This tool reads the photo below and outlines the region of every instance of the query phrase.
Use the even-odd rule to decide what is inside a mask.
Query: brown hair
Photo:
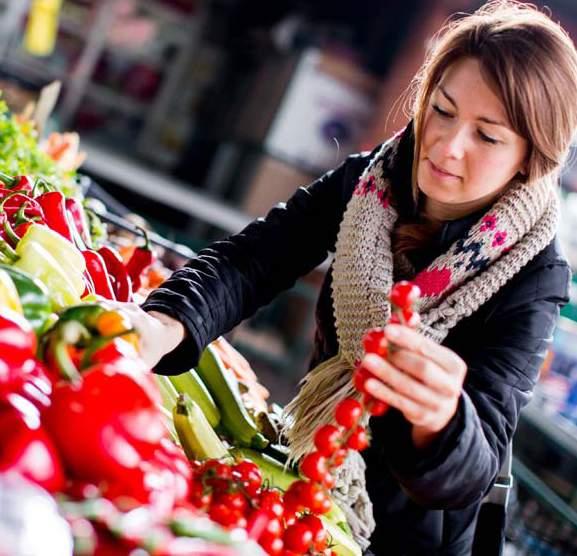
[[[531,182],[548,175],[556,178],[567,156],[577,123],[577,52],[568,34],[556,23],[534,6],[510,0],[496,0],[488,3],[472,14],[450,22],[439,31],[422,67],[415,77],[411,87],[413,94],[412,112],[415,132],[415,154],[413,162],[413,193],[417,196],[416,169],[425,114],[432,93],[449,67],[461,58],[472,57],[477,59],[488,82],[493,85],[504,106],[512,129],[528,141],[527,170],[526,181]],[[401,217],[394,238],[394,250],[404,252],[423,247],[439,224],[428,221],[421,214],[421,222],[403,222]]]

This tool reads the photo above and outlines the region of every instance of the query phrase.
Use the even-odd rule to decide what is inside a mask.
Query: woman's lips
[[[454,178],[458,179],[460,177],[458,176],[445,171],[437,166],[429,159],[427,159],[428,164],[429,162],[429,167],[432,173],[436,176],[440,178]]]

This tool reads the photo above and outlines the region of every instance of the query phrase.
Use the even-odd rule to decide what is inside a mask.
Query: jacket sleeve
[[[438,438],[424,451],[418,451],[413,447],[410,437],[410,426],[398,413],[391,418],[397,422],[386,428],[395,435],[391,442],[399,445],[388,460],[391,470],[409,497],[424,507],[439,509],[454,509],[463,508],[481,500],[492,486],[516,427],[520,411],[529,401],[554,330],[561,306],[567,302],[570,271],[566,263],[557,261],[532,270],[520,282],[514,280],[494,304],[474,337],[465,325],[461,336],[453,338],[454,349],[467,363],[468,369],[457,413]]]
[[[162,374],[180,373],[196,364],[204,347],[220,335],[227,332],[262,306],[270,302],[278,293],[291,287],[298,278],[306,274],[323,262],[334,246],[346,203],[351,194],[355,182],[367,162],[365,155],[352,155],[334,170],[329,172],[305,188],[299,188],[288,202],[277,205],[267,215],[252,222],[244,230],[201,251],[182,268],[177,271],[159,288],[151,293],[143,305],[143,310],[163,312],[181,321],[187,330],[186,338],[174,351],[166,355],[155,368],[155,372]]]

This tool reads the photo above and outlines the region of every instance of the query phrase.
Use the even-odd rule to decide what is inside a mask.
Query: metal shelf
[[[87,159],[82,168],[89,172],[149,198],[184,212],[199,219],[212,224],[229,233],[236,233],[245,227],[253,218],[233,208],[199,193],[191,187],[164,174],[143,166],[128,157],[124,157],[90,143],[82,142],[82,148],[87,154]]]
[[[533,427],[540,431],[549,438],[560,448],[566,453],[577,460],[577,427],[567,420],[561,417],[554,418],[542,412],[540,409],[529,404],[521,413],[521,418]]]
[[[516,458],[514,456],[513,461],[513,474],[516,480],[530,492],[532,496],[537,499],[551,511],[568,522],[577,530],[577,511],[560,498],[553,490],[540,480],[538,476],[532,472],[529,468]]]

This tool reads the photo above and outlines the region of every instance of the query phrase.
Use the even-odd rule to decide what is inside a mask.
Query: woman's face
[[[473,58],[465,58],[455,63],[449,68],[432,94],[425,115],[417,173],[418,187],[430,201],[450,204],[473,203],[484,200],[488,202],[496,197],[518,172],[525,173],[524,163],[527,153],[527,141],[513,131],[508,123],[505,108],[482,76],[479,62]]]

